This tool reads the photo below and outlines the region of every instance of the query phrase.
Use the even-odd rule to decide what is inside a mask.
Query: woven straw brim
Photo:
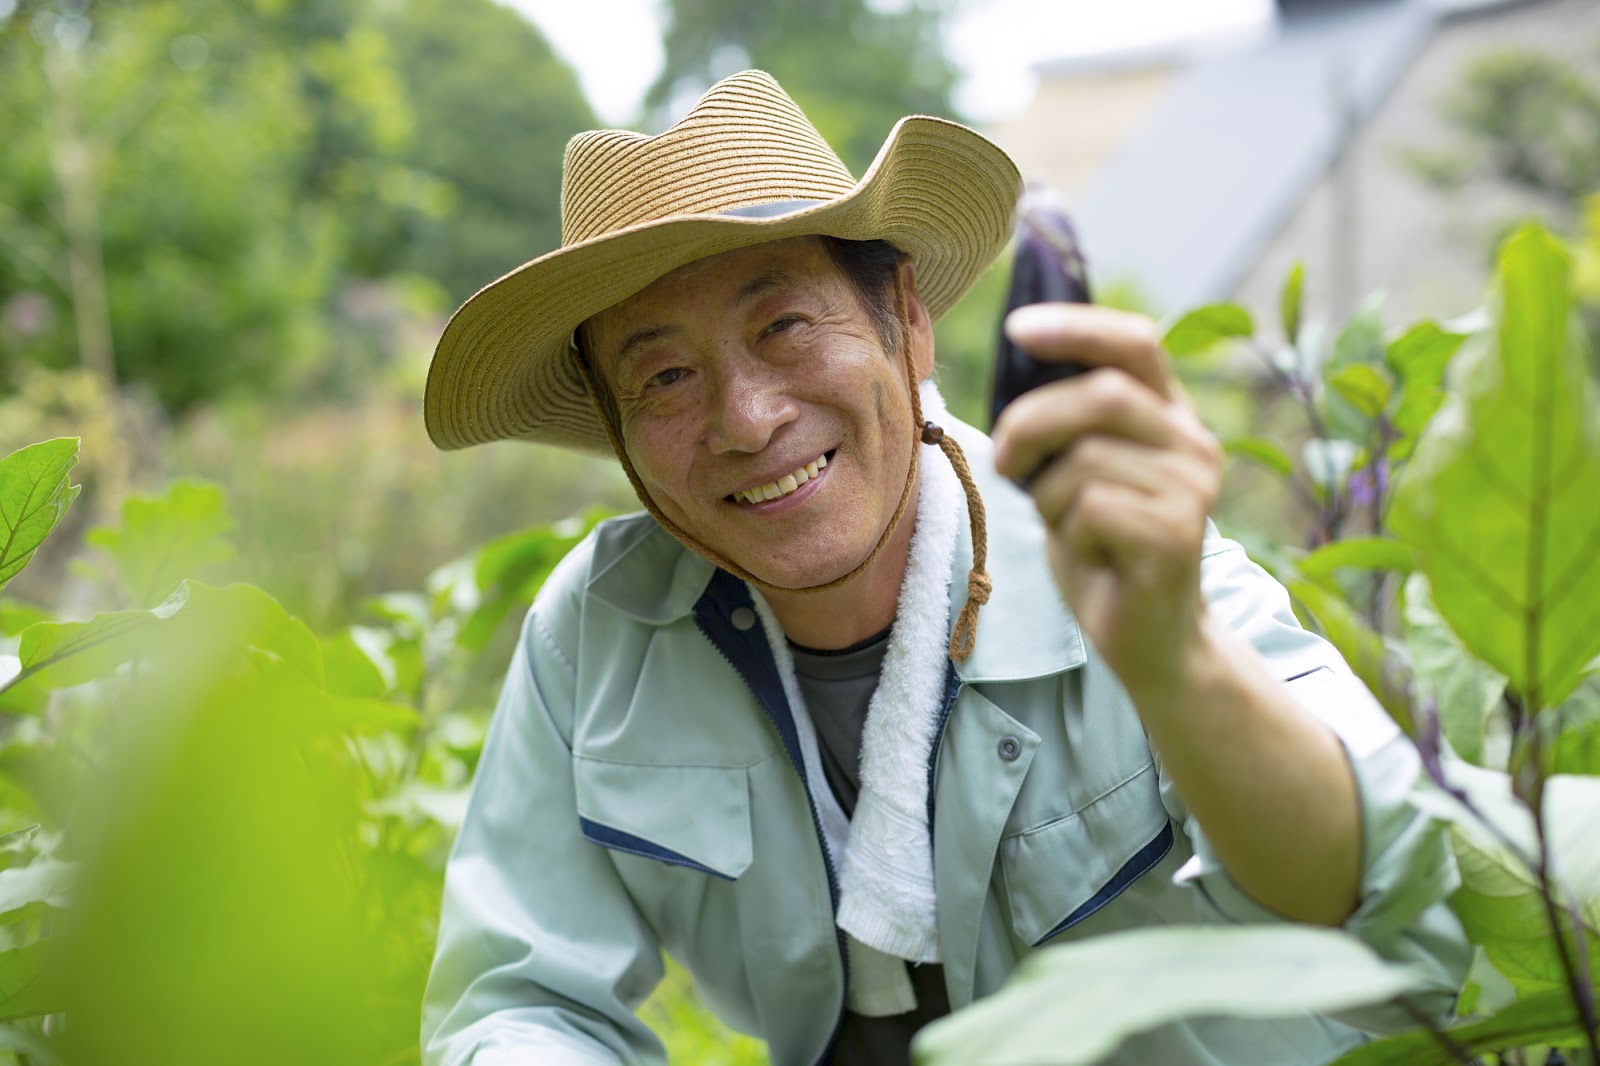
[[[582,321],[640,291],[672,270],[699,259],[770,240],[813,234],[852,240],[885,239],[912,256],[919,294],[935,319],[952,307],[1007,244],[1021,181],[1013,162],[996,145],[961,125],[936,118],[915,116],[900,120],[861,182],[838,198],[771,219],[692,214],[648,222],[576,243],[531,261],[478,291],[450,319],[438,344],[427,381],[423,413],[431,440],[441,449],[456,449],[500,439],[522,439],[608,456],[613,453],[574,363],[569,339]]]

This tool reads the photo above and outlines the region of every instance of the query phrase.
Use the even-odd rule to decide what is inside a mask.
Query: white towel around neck
[[[920,446],[921,478],[913,538],[890,641],[863,728],[860,761],[861,787],[853,818],[847,819],[825,782],[814,726],[801,698],[787,641],[766,601],[756,592],[754,599],[796,721],[803,761],[829,853],[840,872],[840,901],[835,923],[849,936],[850,1008],[865,1015],[889,1015],[913,1009],[916,1001],[904,962],[939,962],[930,831],[927,818],[930,761],[948,668],[949,584],[959,525],[965,515],[965,500],[958,478],[937,446]],[[949,420],[942,399],[930,380],[921,387],[924,417],[942,425]]]

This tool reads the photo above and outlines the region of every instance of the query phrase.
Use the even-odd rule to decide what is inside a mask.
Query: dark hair
[[[902,324],[892,297],[892,287],[903,253],[890,242],[883,240],[854,241],[823,235],[822,240],[831,259],[848,281],[863,309],[868,315],[886,350],[892,354],[899,350]]]

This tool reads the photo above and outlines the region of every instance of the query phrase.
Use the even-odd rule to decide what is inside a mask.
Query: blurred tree
[[[956,79],[956,69],[942,51],[938,33],[945,6],[942,0],[910,0],[895,10],[863,0],[820,0],[806,4],[754,4],[739,0],[671,0],[663,70],[647,94],[645,107],[658,126],[673,121],[689,102],[715,80],[750,66],[766,70],[782,84],[858,176],[871,161],[894,122],[907,114],[953,115],[950,94]]]
[[[353,282],[402,274],[424,275],[456,298],[556,242],[560,149],[567,134],[594,122],[571,74],[528,22],[489,0],[324,3],[311,0],[20,0],[0,7],[0,134],[8,148],[0,160],[0,374],[14,383],[25,366],[85,366],[106,383],[143,383],[173,412],[231,389],[259,393],[294,367],[324,367],[361,358],[334,329]]]
[[[1522,49],[1485,53],[1469,65],[1463,82],[1441,102],[1442,114],[1459,135],[1459,145],[1448,149],[1425,149],[1410,153],[1409,160],[1422,176],[1442,188],[1456,189],[1483,178],[1506,183],[1533,194],[1558,212],[1560,225],[1569,225],[1576,219],[1583,196],[1600,188],[1600,84],[1588,70],[1555,55]]]
[[[563,148],[571,134],[598,125],[571,69],[556,57],[536,28],[519,14],[488,0],[404,0],[384,16],[383,23],[397,58],[415,114],[415,137],[403,158],[410,170],[395,189],[380,189],[380,195],[409,198],[424,210],[391,217],[386,262],[380,257],[367,262],[368,267],[403,268],[435,279],[458,301],[499,275],[560,244],[559,197]]]

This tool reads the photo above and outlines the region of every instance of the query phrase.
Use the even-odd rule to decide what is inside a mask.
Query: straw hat
[[[815,233],[853,240],[885,239],[913,257],[919,293],[935,318],[951,307],[1006,244],[1021,183],[1016,167],[1001,149],[973,131],[947,120],[913,115],[898,122],[859,183],[770,75],[749,70],[714,85],[678,124],[655,137],[619,130],[588,131],[570,140],[563,160],[562,248],[526,263],[477,292],[450,319],[434,352],[423,409],[430,438],[444,450],[512,437],[612,456],[613,452],[580,375],[570,341],[578,324],[693,260],[770,240]]]

